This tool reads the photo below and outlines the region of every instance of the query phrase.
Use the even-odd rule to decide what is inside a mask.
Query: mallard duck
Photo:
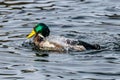
[[[33,42],[35,45],[36,46],[41,50],[44,51],[49,51],[62,52],[66,51],[65,47],[63,45],[53,42],[48,41],[46,38],[47,37],[50,35],[50,31],[49,27],[45,24],[44,23],[40,23],[38,24],[34,27],[29,35],[27,35],[27,37],[28,39],[34,36],[33,41]],[[80,44],[75,44],[75,41],[66,40],[66,41],[68,45],[66,45],[70,48],[68,49],[73,49],[77,51],[83,51],[87,49],[99,49],[100,48],[99,45],[95,45],[95,46],[82,41],[76,41],[78,42],[76,43],[80,42],[78,43]]]

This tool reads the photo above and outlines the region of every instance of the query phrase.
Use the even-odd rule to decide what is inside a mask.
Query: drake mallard
[[[38,24],[33,28],[31,32],[27,37],[28,39],[34,36],[33,41],[33,42],[35,45],[36,46],[41,50],[44,51],[49,51],[62,52],[66,51],[65,47],[63,45],[53,42],[48,41],[46,38],[47,37],[50,35],[50,31],[49,27],[45,24],[44,23],[40,23]],[[77,51],[83,51],[87,49],[100,49],[100,46],[98,45],[92,45],[85,42],[81,41],[78,40],[77,42],[75,41],[66,40],[67,43],[70,50],[71,49],[72,50],[73,49]],[[80,44],[75,44],[75,43],[79,43]]]

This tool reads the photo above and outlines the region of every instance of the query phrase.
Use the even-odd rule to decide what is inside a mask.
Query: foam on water
[[[47,38],[48,41],[55,42],[64,46],[67,46],[66,40],[68,39],[62,36],[49,36],[51,37]]]

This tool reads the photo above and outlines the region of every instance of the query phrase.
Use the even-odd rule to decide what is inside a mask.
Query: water
[[[10,0],[0,0],[0,80],[120,80],[120,68],[119,70],[120,62],[120,31],[120,5],[119,0]],[[49,52],[39,52],[34,50],[30,48],[24,47],[22,45],[25,40],[26,42],[26,36],[31,30],[35,24],[41,22],[46,23],[50,27],[52,36],[60,36],[73,39],[79,39],[85,41],[89,43],[97,43],[101,45],[104,49],[100,50],[93,50],[81,52],[69,52],[65,54],[61,54]]]

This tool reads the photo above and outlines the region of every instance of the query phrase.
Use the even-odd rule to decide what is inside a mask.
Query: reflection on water
[[[0,0],[0,80],[120,80],[120,70],[119,68],[120,64],[120,54],[119,56],[120,48],[120,25],[119,21],[120,17],[120,5],[119,0],[11,0]],[[31,46],[23,47],[22,45],[26,40],[26,35],[30,32],[34,25],[39,22],[46,23],[50,27],[52,36],[61,36],[73,39],[79,39],[91,43],[96,43],[101,45],[104,48],[100,50],[93,50],[81,52],[70,52],[65,54],[61,54],[49,52],[40,52],[33,50]]]

